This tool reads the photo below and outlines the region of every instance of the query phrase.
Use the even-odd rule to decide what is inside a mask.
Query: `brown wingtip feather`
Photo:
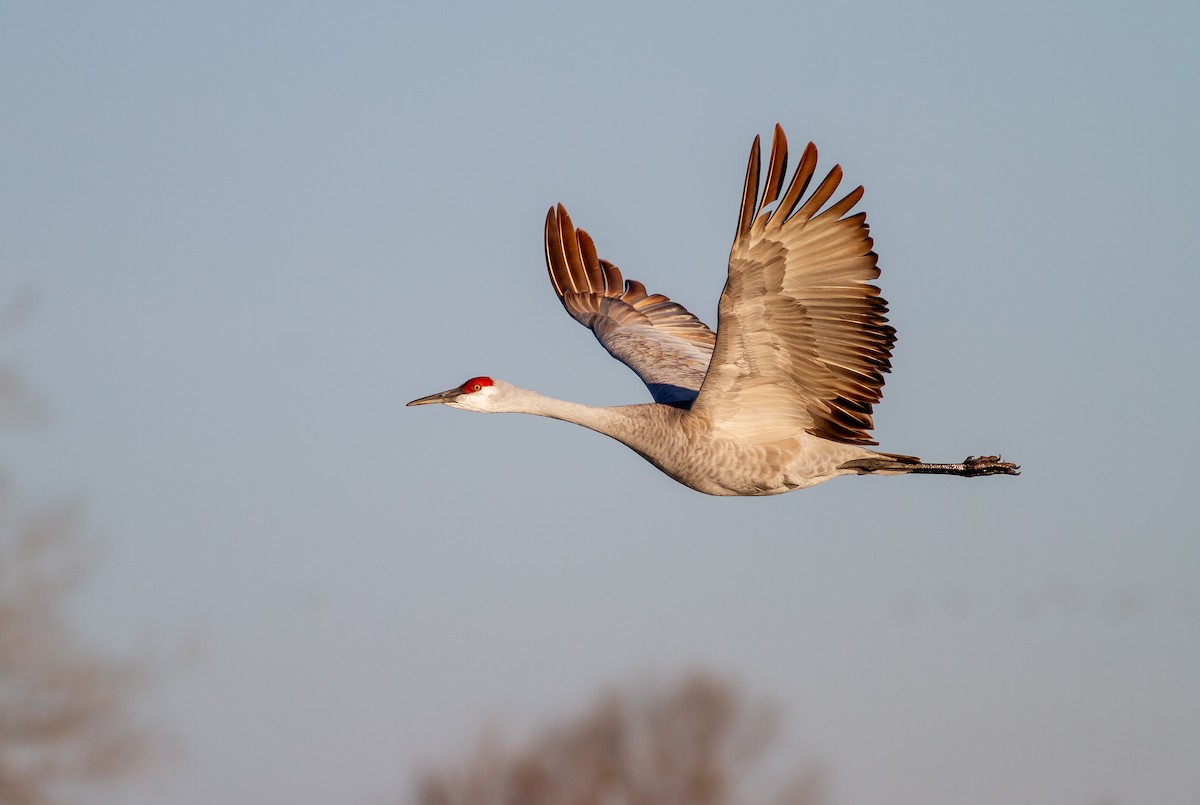
[[[863,186],[859,185],[842,199],[838,201],[815,218],[823,218],[830,216],[836,219],[844,216],[860,201],[863,196],[865,191]],[[859,224],[865,228],[865,213],[859,213],[855,218],[859,218]]]
[[[605,276],[594,242],[588,233],[581,229],[577,229],[577,237],[584,268],[587,278],[589,289],[605,289]]]
[[[749,157],[744,185],[736,242],[749,234],[754,218],[754,214],[757,207],[760,170],[760,137],[756,135],[753,142]]]
[[[806,219],[812,219],[820,209],[835,193],[843,175],[840,165],[834,165],[825,178],[809,198],[796,213],[799,218]]]
[[[781,227],[792,214],[801,197],[809,185],[814,174],[818,158],[817,148],[814,143],[810,141],[805,148],[783,198],[772,217],[771,223],[775,227]]]
[[[546,264],[551,282],[557,296],[562,299],[564,291],[556,266],[561,262],[558,255],[559,245],[561,240],[555,206],[551,206],[548,211],[545,224],[544,235],[544,241]],[[557,209],[562,209],[560,204]]]
[[[759,213],[769,204],[775,201],[778,197],[786,171],[787,161],[787,138],[780,124],[776,123],[773,136],[771,153],[769,159],[766,182],[761,202],[758,208]]]

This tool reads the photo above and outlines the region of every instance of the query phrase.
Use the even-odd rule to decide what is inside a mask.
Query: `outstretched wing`
[[[860,186],[822,212],[821,208],[834,196],[843,173],[837,165],[801,205],[817,164],[816,146],[809,143],[786,191],[774,210],[765,209],[779,198],[786,170],[787,144],[782,128],[776,125],[764,192],[759,202],[759,141],[756,137],[748,165],[738,227],[730,256],[728,279],[719,304],[718,337],[711,365],[692,411],[709,416],[715,427],[735,431],[742,440],[764,442],[803,430],[823,438],[850,444],[871,445],[872,406],[880,400],[896,333],[886,320],[887,305],[870,281],[880,276],[864,212],[847,215],[864,193]]]
[[[593,241],[584,231],[575,229],[564,207],[560,204],[548,212],[545,228],[546,263],[555,292],[571,316],[590,329],[609,353],[632,369],[647,386],[656,402],[686,407],[694,400],[704,378],[715,341],[713,332],[682,306],[659,294],[649,295],[642,284],[633,280],[624,280],[617,266],[598,258]]]

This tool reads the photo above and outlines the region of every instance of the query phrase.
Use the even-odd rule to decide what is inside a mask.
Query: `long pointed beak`
[[[407,402],[405,407],[449,402],[462,393],[461,387],[456,387],[451,389]]]

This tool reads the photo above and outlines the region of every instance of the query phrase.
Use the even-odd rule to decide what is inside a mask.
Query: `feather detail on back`
[[[843,173],[836,165],[802,205],[801,200],[814,175],[818,152],[810,142],[781,200],[787,160],[787,141],[781,128],[776,125],[764,192],[759,200],[759,141],[756,137],[748,165],[737,231],[730,255],[727,285],[720,299],[717,341],[710,367],[692,412],[708,417],[714,426],[757,444],[804,430],[820,438],[853,445],[871,445],[872,406],[880,400],[896,332],[884,317],[888,307],[871,281],[880,275],[864,213],[847,215],[863,195],[860,186],[821,212],[821,208],[835,195]],[[775,210],[763,211],[778,200]]]
[[[572,317],[590,329],[610,354],[631,368],[647,386],[656,402],[683,407],[690,407],[702,383],[716,339],[711,330],[682,306],[659,294],[649,294],[640,282],[624,279],[619,269],[610,262],[599,259],[593,242],[586,232],[575,229],[564,207],[560,204],[548,212],[545,228],[546,261],[552,285],[558,297]]]

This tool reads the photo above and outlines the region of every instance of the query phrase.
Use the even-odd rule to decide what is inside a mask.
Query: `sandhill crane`
[[[558,400],[488,377],[475,377],[447,391],[411,401],[408,406],[440,403],[470,411],[538,414],[578,424],[621,441],[679,483],[711,495],[772,495],[810,486],[840,475],[928,473],[967,476],[1018,474],[1018,467],[995,456],[969,457],[961,463],[933,464],[913,457],[871,450],[872,406],[879,401],[895,338],[878,288],[868,282],[880,275],[864,212],[848,214],[864,194],[861,185],[822,211],[843,178],[837,165],[801,204],[817,166],[817,148],[809,142],[782,198],[788,145],[782,128],[776,124],[764,191],[759,198],[760,144],[757,136],[751,150],[725,288],[720,298],[716,333],[668,296],[649,294],[640,282],[624,279],[617,266],[599,258],[591,236],[575,227],[562,204],[549,210],[545,224],[546,261],[553,289],[569,314],[590,330],[611,355],[629,366],[648,387],[654,403],[612,407],[595,407]]]

